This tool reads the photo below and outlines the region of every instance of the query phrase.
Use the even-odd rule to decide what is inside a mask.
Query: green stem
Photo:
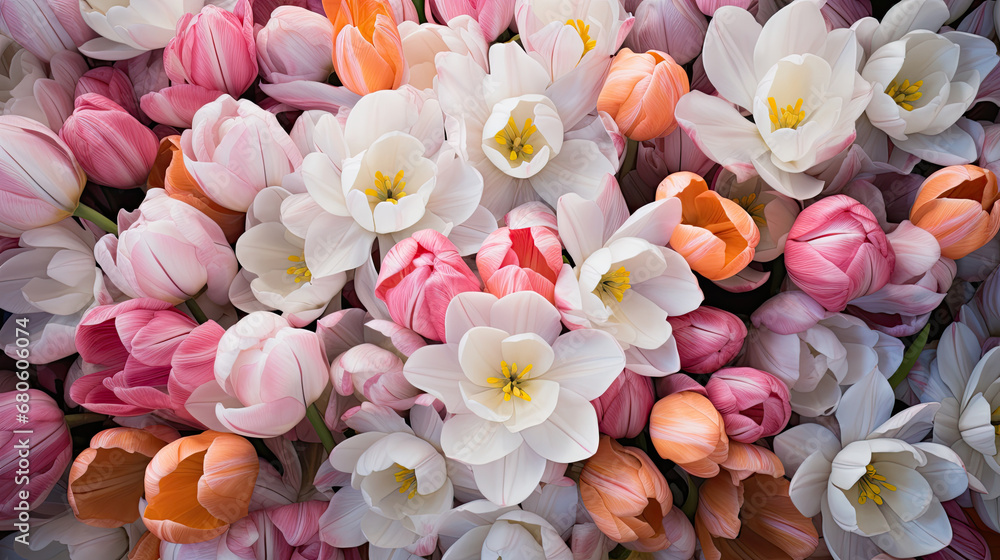
[[[413,3],[417,11],[419,23],[422,24],[427,22],[425,11],[425,0],[413,0]]]
[[[69,428],[72,429],[79,426],[97,422],[102,422],[108,418],[106,415],[93,413],[81,413],[77,414],[66,415],[65,419]]]
[[[506,42],[506,43],[510,43],[515,42],[519,40],[519,34],[515,34],[507,41]]]
[[[185,301],[188,308],[195,320],[197,320],[199,324],[205,324],[208,320],[206,315],[194,298]]]
[[[630,139],[627,139],[625,158],[618,174],[619,183],[623,179],[628,172],[634,169],[637,157],[638,141]]]
[[[698,503],[698,487],[693,482],[687,472],[678,468],[677,470],[681,473],[688,487],[687,494],[681,508],[687,517],[693,518],[696,512]]]
[[[332,434],[326,425],[321,414],[314,403],[307,408],[307,417],[322,442],[324,447],[328,452],[332,451],[335,445]]]
[[[90,221],[105,231],[118,236],[118,230],[117,226],[113,221],[99,213],[98,211],[80,202],[73,214],[75,216]]]
[[[899,367],[889,380],[890,386],[894,389],[905,379],[917,360],[927,342],[931,325],[928,323],[920,332],[914,341],[906,351]]]

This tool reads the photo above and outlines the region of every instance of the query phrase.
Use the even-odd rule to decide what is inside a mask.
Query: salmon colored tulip
[[[81,452],[71,467],[68,480],[67,497],[75,515],[82,522],[96,527],[111,528],[124,526],[137,520],[140,516],[139,504],[144,488],[144,476],[147,465],[161,448],[180,436],[175,429],[158,424],[144,429],[121,427],[101,431],[91,439],[90,447]]]
[[[1000,229],[1000,194],[996,176],[989,170],[971,165],[946,167],[930,175],[921,186],[910,212],[910,222],[934,235],[941,247],[941,256],[952,259],[959,259],[980,248],[990,241]]]
[[[597,102],[597,109],[608,113],[615,121],[621,133],[634,140],[643,141],[667,136],[677,128],[674,111],[677,101],[690,90],[688,78],[684,69],[669,55],[661,51],[651,50],[644,53],[635,53],[625,47],[615,56]]]
[[[693,391],[681,391],[665,397],[654,404],[650,419],[650,435],[657,453],[663,458],[673,461],[693,475],[705,478],[715,476],[720,470],[719,464],[727,459],[729,451],[729,440],[726,434],[723,418],[708,398]]]
[[[404,57],[401,37],[390,5],[383,0],[322,0],[325,11],[334,26],[334,44],[333,61],[337,76],[349,90],[359,95],[387,89],[395,89],[408,82],[408,69]]]
[[[259,470],[259,461],[253,445],[241,436],[209,431],[197,435],[181,438],[170,443],[157,452],[146,469],[145,478],[145,493],[148,504],[143,514],[143,521],[147,529],[161,540],[174,543],[195,543],[210,540],[226,532],[230,524],[246,517]]]
[[[624,447],[608,436],[604,435],[594,456],[587,460],[580,475],[579,486],[583,503],[593,519],[602,532],[616,542],[639,544],[643,549],[664,550],[672,544],[665,533],[663,520],[672,508],[672,499],[669,487],[659,470],[642,450],[632,447]]]
[[[734,276],[748,265],[753,258],[760,236],[759,231],[751,216],[735,202],[725,198],[710,190],[702,177],[690,172],[677,172],[666,177],[657,188],[656,200],[675,197],[682,201],[682,221],[673,232],[669,245],[685,258],[693,270],[713,281],[723,280]]]

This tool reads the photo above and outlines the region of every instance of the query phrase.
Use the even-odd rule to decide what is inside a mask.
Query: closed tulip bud
[[[44,392],[32,388],[25,391],[11,391],[0,394],[0,480],[4,481],[0,488],[0,520],[17,520],[19,512],[32,511],[43,502],[60,479],[72,459],[72,441],[63,413],[55,401]],[[28,436],[15,434],[14,430],[33,430]],[[24,398],[28,399],[30,409],[28,413],[21,412],[25,405]],[[23,466],[26,456],[30,462],[30,469]]]
[[[334,359],[330,371],[335,391],[344,396],[357,395],[375,404],[389,407],[401,411],[409,410],[422,392],[411,385],[403,376],[403,362],[397,354],[374,344],[364,343],[350,349]]]
[[[137,520],[140,515],[139,507],[144,489],[144,476],[147,465],[162,447],[179,437],[176,430],[167,426],[155,425],[142,429],[123,427],[101,431],[92,438],[90,444],[74,461],[69,474],[67,489],[67,498],[76,518],[89,525],[108,528],[121,527]]]
[[[59,132],[60,137],[72,150],[93,183],[115,188],[131,188],[144,185],[156,156],[159,142],[154,133],[118,104],[100,94],[89,93],[76,98],[74,113],[68,118]]]
[[[740,351],[747,333],[746,327],[742,320],[729,312],[709,306],[703,306],[688,314],[668,317],[676,342],[682,370],[690,373],[705,374],[714,372],[731,361]]]
[[[651,378],[625,369],[599,398],[591,401],[597,412],[600,432],[615,438],[634,438],[644,429],[654,402],[654,392]]]
[[[58,54],[66,50],[75,52],[77,47],[98,36],[84,21],[79,5],[79,0],[4,0],[0,5],[0,30],[26,48],[30,52],[44,61],[49,62]]]
[[[685,70],[666,53],[654,50],[643,53],[634,53],[625,47],[615,56],[597,102],[597,109],[608,113],[615,121],[621,133],[634,140],[641,141],[667,136],[678,127],[674,116],[674,110],[680,97],[689,92],[689,83]]]
[[[480,291],[480,282],[459,254],[454,244],[435,230],[421,230],[396,245],[386,254],[375,287],[375,295],[386,304],[393,320],[427,338],[439,341],[445,341],[445,314],[451,300],[459,293],[471,291]]]
[[[142,515],[144,526],[159,539],[172,543],[195,543],[208,541],[226,532],[230,525],[246,516],[259,471],[259,460],[252,444],[240,436],[212,431],[207,431],[200,434],[175,440],[158,451],[146,468],[144,483],[147,506]]]
[[[706,386],[709,398],[717,410],[722,414],[727,434],[732,440],[745,443],[752,443],[763,437],[775,435],[784,429],[790,419],[791,411],[788,388],[783,382],[772,375],[756,369],[740,367],[723,369],[713,374]]]
[[[133,85],[127,74],[118,68],[109,66],[102,66],[87,71],[75,85],[74,96],[78,98],[89,93],[99,94],[109,99],[123,108],[134,117],[140,118],[139,106]]]
[[[801,212],[794,222],[785,245],[785,261],[789,279],[827,310],[837,312],[844,309],[850,300],[876,292],[888,282],[895,264],[895,254],[876,218],[870,210],[856,200],[845,195],[836,195],[818,201]]]
[[[359,95],[387,89],[396,89],[408,81],[408,68],[405,62],[400,34],[390,5],[382,0],[323,0],[324,9],[334,28],[333,34],[335,47],[333,53],[333,61],[336,72],[342,83],[351,91]]]
[[[186,13],[177,23],[177,35],[167,44],[163,55],[165,72],[175,84],[190,84],[238,97],[252,84],[258,75],[257,54],[254,39],[253,16],[249,0],[239,0],[231,11],[209,4],[196,14]]]
[[[488,235],[476,256],[476,265],[488,292],[501,297],[517,291],[535,291],[554,303],[554,293],[555,283],[563,264],[562,255],[562,246],[557,235],[550,228],[540,226],[518,229],[500,228]]]
[[[687,64],[700,55],[708,29],[708,20],[700,11],[695,0],[630,0],[625,6],[636,15],[634,27],[626,38],[625,45],[632,50],[639,52],[655,49],[667,53],[680,64]],[[627,4],[635,4],[634,10]]]
[[[405,60],[409,70],[409,79],[408,84],[419,89],[433,88],[433,82],[437,75],[437,68],[435,62],[436,55],[441,52],[455,52],[472,57],[485,71],[487,66],[487,55],[488,47],[478,23],[469,16],[460,16],[455,18],[447,25],[437,25],[432,23],[418,24],[414,22],[403,22],[399,26]]]
[[[737,274],[753,259],[760,236],[758,228],[747,211],[736,203],[710,190],[702,177],[690,172],[677,172],[666,177],[657,188],[656,200],[675,197],[682,201],[682,220],[670,237],[670,247],[682,255],[694,271],[713,281],[724,280]]]
[[[482,0],[473,2],[449,0],[427,0],[425,10],[428,20],[443,24],[447,24],[457,17],[464,15],[470,16],[478,22],[487,41],[491,42],[496,40],[511,24],[514,17],[515,0]]]
[[[719,464],[727,459],[729,452],[729,443],[722,416],[707,397],[692,391],[682,391],[667,396],[654,404],[650,418],[650,436],[657,452],[661,457],[675,462],[690,474],[704,478],[715,476],[720,471]]]
[[[934,235],[941,247],[941,256],[952,259],[959,259],[980,248],[990,241],[1000,229],[1000,208],[997,204],[1000,199],[996,175],[989,170],[970,165],[946,167],[932,174],[923,183],[910,212],[910,221]]]
[[[270,19],[264,27],[257,32],[256,39],[257,56],[262,77],[270,83],[283,83],[299,80],[326,81],[334,70],[331,55],[333,51],[333,26],[329,19],[318,13],[296,6],[280,6],[273,11]]]

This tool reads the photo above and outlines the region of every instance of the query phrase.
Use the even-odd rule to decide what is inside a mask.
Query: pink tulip
[[[704,15],[709,16],[713,16],[716,10],[724,6],[734,6],[743,9],[747,9],[751,6],[752,0],[696,0],[697,5]]]
[[[148,93],[159,91],[170,86],[170,81],[164,69],[162,51],[149,51],[129,59],[116,62],[114,68],[123,72],[130,80],[136,99],[140,99]]]
[[[422,392],[411,385],[403,376],[403,362],[397,354],[373,344],[366,343],[354,347],[334,359],[330,372],[334,388],[340,394],[344,396],[358,395],[375,404],[386,406],[402,412],[412,407],[417,398]]]
[[[116,67],[104,66],[87,71],[75,85],[75,97],[78,98],[89,93],[94,93],[102,95],[119,105],[135,118],[140,118],[139,105],[132,83],[127,74]]]
[[[636,52],[645,52],[649,50],[659,50],[667,53],[679,64],[686,64],[699,55],[708,29],[708,22],[694,0],[633,0],[626,2],[625,8],[636,15],[633,28],[625,40],[625,46]]]
[[[923,556],[924,560],[989,560],[991,556],[991,548],[981,532],[959,504],[957,499],[942,503],[950,521],[953,535],[950,544],[945,548],[937,552]]]
[[[707,306],[702,306],[692,312],[684,315],[668,317],[676,342],[682,370],[691,373],[704,374],[714,372],[731,361],[740,351],[747,333],[746,327],[742,321],[730,312]]]
[[[645,427],[655,399],[651,378],[625,369],[616,379],[614,383],[597,399],[591,401],[597,412],[600,432],[617,439],[636,437]]]
[[[469,15],[478,22],[487,42],[492,42],[511,25],[514,15],[515,0],[426,0],[425,11],[428,21],[446,25],[453,19],[461,15]]]
[[[843,310],[850,300],[876,292],[888,282],[896,261],[894,252],[877,220],[870,210],[856,200],[844,195],[836,195],[818,201],[801,212],[790,230],[785,248],[785,262],[790,280],[828,310],[836,312]]]
[[[775,435],[783,430],[790,418],[791,412],[789,391],[786,385],[771,374],[752,368],[741,367],[722,369],[713,374],[706,386],[709,398],[717,410],[722,414],[727,434],[732,440],[745,443],[752,443],[763,437]]]
[[[229,94],[237,98],[251,85],[257,76],[258,70],[254,34],[252,9],[249,0],[239,0],[231,12],[209,3],[197,14],[187,13],[177,22],[177,34],[167,45],[163,53],[165,71],[173,82],[197,85]]]
[[[252,0],[255,27],[257,28],[266,26],[274,15],[274,11],[285,6],[303,8],[321,15],[323,14],[323,9],[322,0]]]
[[[828,29],[845,28],[849,28],[856,22],[863,18],[872,16],[872,8],[870,0],[828,0],[821,9],[822,14],[826,23]]]
[[[29,388],[27,391],[11,391],[0,394],[0,498],[0,520],[29,524],[31,516],[27,512],[42,504],[61,477],[72,459],[72,441],[62,412],[54,400],[44,392]],[[14,430],[32,430],[31,434],[15,434]],[[24,423],[19,418],[22,414],[28,417],[29,423]],[[22,497],[26,491],[28,498]]]
[[[77,0],[0,0],[0,30],[45,62],[49,62],[56,55],[65,50],[76,51],[77,47],[96,37],[97,33],[85,23]]]
[[[394,246],[385,257],[375,286],[375,295],[387,305],[390,315],[395,322],[432,340],[445,341],[445,313],[450,302],[457,294],[469,291],[480,291],[480,283],[468,265],[463,261],[454,244],[435,230],[421,230]]]
[[[200,108],[211,103],[226,94],[216,90],[189,84],[180,84],[145,93],[140,99],[140,106],[142,110],[152,120],[162,124],[179,128],[191,128],[195,115]]]
[[[157,154],[159,142],[155,134],[118,104],[100,94],[89,93],[76,98],[74,113],[68,118],[59,132],[60,137],[73,151],[81,165],[93,182],[105,186],[117,188],[131,188],[144,185]]]
[[[563,264],[562,255],[562,246],[557,235],[548,228],[540,226],[520,229],[500,228],[488,235],[476,256],[476,265],[488,292],[501,297],[517,291],[535,291],[553,303],[555,283]]]
[[[257,32],[256,41],[257,58],[263,79],[272,83],[284,83],[299,80],[325,82],[333,71],[332,53],[333,49],[333,25],[329,19],[320,14],[295,6],[280,6],[274,11],[266,25]]]
[[[118,218],[119,237],[108,235],[99,240],[95,248],[96,260],[112,282],[130,297],[152,297],[175,305],[197,296],[203,289],[210,300],[221,305],[228,303],[228,289],[237,271],[237,261],[233,250],[218,224],[192,206],[168,196],[163,189],[149,189],[144,201],[132,212],[120,211]]]

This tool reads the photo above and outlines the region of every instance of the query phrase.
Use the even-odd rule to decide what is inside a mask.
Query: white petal
[[[553,367],[543,376],[547,380],[556,381],[566,390],[572,391],[589,401],[600,397],[621,373],[625,366],[625,357],[620,346],[610,334],[586,328],[561,335],[552,347],[555,357]]]
[[[542,424],[520,432],[526,444],[532,448],[535,452],[549,460],[560,463],[568,463],[588,458],[596,452],[599,439],[596,412],[588,400],[569,390],[561,389],[557,405],[547,421]]]
[[[735,108],[722,99],[693,90],[679,99],[675,112],[676,119],[701,151],[710,158],[737,175],[739,181],[744,181],[753,176],[754,172],[751,162],[762,155],[769,155],[769,151],[756,126],[741,116]]]
[[[752,108],[752,101],[757,85],[757,78],[753,61],[754,48],[761,33],[761,27],[750,13],[745,10],[734,7],[724,6],[715,11],[705,39],[703,60],[706,73],[711,82],[725,99],[747,109]]]
[[[873,430],[883,424],[890,417],[895,399],[892,389],[884,376],[876,370],[854,385],[846,391],[836,412],[836,417],[841,427],[841,442],[845,445],[852,442],[866,438]]]
[[[561,324],[558,310],[541,295],[532,291],[523,291],[510,294],[499,300],[492,308],[490,312],[490,325],[503,330],[512,335],[528,333],[534,333],[540,336],[545,342],[552,344],[561,331]]]
[[[442,401],[450,412],[454,413],[461,412],[464,408],[463,402],[458,383],[465,378],[457,353],[457,345],[451,344],[431,345],[417,349],[404,364],[404,376],[408,382],[419,389],[428,393]]]
[[[520,434],[511,432],[502,424],[485,420],[473,414],[459,414],[446,421],[442,429],[441,445],[447,457],[475,465],[482,465],[499,459],[516,450],[524,442]]]
[[[546,466],[546,460],[526,446],[522,445],[516,450],[501,459],[481,465],[474,465],[472,469],[474,474],[477,486],[484,497],[501,506],[515,505],[526,499],[538,485]]]

